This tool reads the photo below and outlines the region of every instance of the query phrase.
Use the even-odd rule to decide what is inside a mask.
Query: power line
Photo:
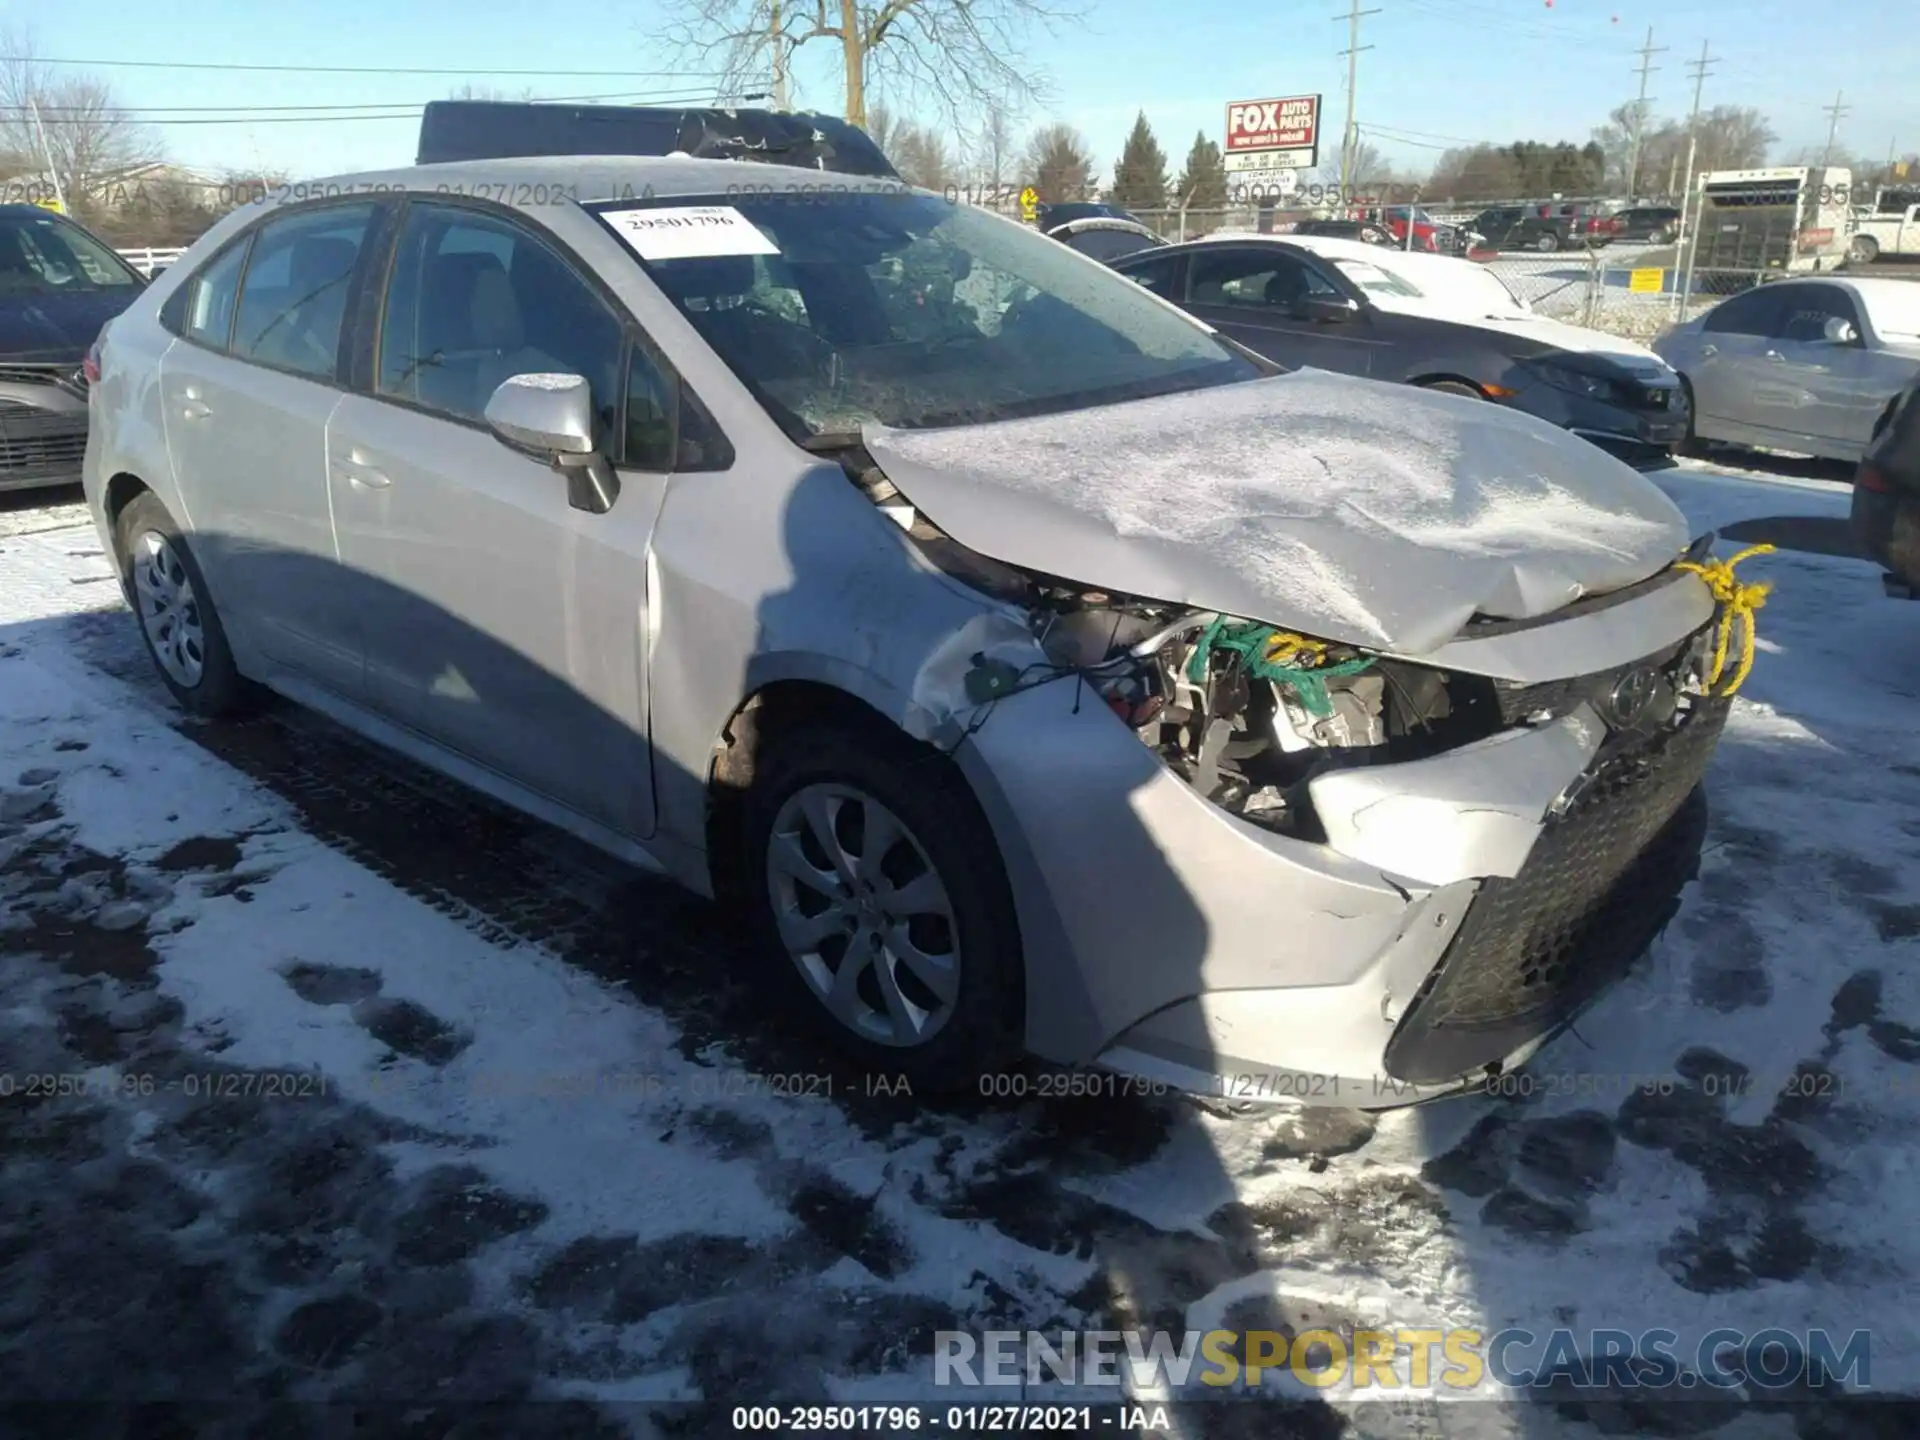
[[[1836,142],[1841,119],[1851,111],[1851,107],[1844,104],[1844,91],[1836,92],[1836,102],[1822,109],[1830,115],[1830,125],[1825,149],[1822,156],[1821,165],[1825,166],[1830,163]]]
[[[1338,53],[1348,60],[1346,127],[1343,136],[1340,171],[1340,187],[1343,193],[1349,188],[1351,175],[1356,163],[1359,131],[1357,120],[1357,84],[1358,54],[1373,47],[1359,45],[1360,21],[1364,16],[1381,14],[1380,8],[1365,10],[1360,9],[1360,0],[1351,0],[1349,13],[1332,17],[1336,21],[1345,20],[1349,28],[1349,43],[1347,49]]]
[[[324,113],[418,107],[435,101],[415,100],[302,105],[214,105],[149,107],[141,106],[78,106],[38,105],[42,117],[65,114],[89,118],[105,117],[132,118],[160,114],[194,115],[304,113]],[[689,96],[702,97],[714,94],[709,86],[671,93],[628,92],[608,94],[531,97],[526,103],[541,104],[672,101]],[[25,107],[0,105],[0,114],[24,114]],[[454,100],[461,97],[449,96],[436,98]]]
[[[0,56],[0,64],[271,73],[394,75],[472,76],[615,78],[651,78],[722,79],[721,72],[548,69],[493,69],[477,67],[441,68],[405,67],[369,67],[140,60],[49,58],[34,56]]]
[[[1649,25],[1646,41],[1638,52],[1642,60],[1638,68],[1640,78],[1639,93],[1634,106],[1632,136],[1627,181],[1627,190],[1629,201],[1638,196],[1638,169],[1646,120],[1648,99],[1647,88],[1649,75],[1659,68],[1651,64],[1653,55],[1665,52],[1667,47],[1654,47],[1653,42],[1653,29]]]

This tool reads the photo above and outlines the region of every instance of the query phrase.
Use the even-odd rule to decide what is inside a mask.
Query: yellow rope
[[[1310,668],[1324,661],[1329,647],[1326,642],[1289,632],[1277,631],[1269,639],[1265,657],[1270,664],[1299,668]]]
[[[1772,588],[1772,582],[1741,583],[1736,576],[1736,566],[1749,557],[1774,553],[1775,547],[1769,543],[1749,547],[1724,560],[1715,559],[1704,562],[1681,561],[1675,568],[1700,575],[1720,607],[1716,644],[1711,669],[1706,681],[1708,691],[1724,697],[1735,695],[1747,678],[1754,663],[1756,635],[1754,613],[1763,606]],[[1724,671],[1736,621],[1741,623],[1741,655],[1735,673],[1724,689],[1715,690]]]

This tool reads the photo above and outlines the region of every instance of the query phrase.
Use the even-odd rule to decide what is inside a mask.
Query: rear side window
[[[1825,328],[1829,319],[1844,319],[1858,331],[1861,320],[1851,298],[1843,291],[1833,286],[1801,286],[1787,295],[1788,303],[1783,306],[1776,333],[1779,339],[1795,342],[1822,342],[1825,338]]]
[[[225,349],[229,338],[241,272],[249,249],[250,239],[243,239],[218,255],[181,289],[183,302],[179,315],[179,329],[187,338],[216,349]]]
[[[369,204],[325,208],[291,214],[266,223],[256,235],[238,303],[231,350],[237,357],[319,378],[330,378],[336,373],[341,334],[352,278],[376,208]]]

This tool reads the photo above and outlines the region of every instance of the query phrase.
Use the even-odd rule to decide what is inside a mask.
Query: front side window
[[[142,284],[138,274],[104,246],[76,226],[48,212],[0,216],[0,296],[49,296],[108,291],[131,292]]]
[[[211,348],[224,349],[228,342],[241,273],[251,242],[249,236],[230,246],[188,282],[183,323],[185,336]]]
[[[739,198],[687,197],[657,204],[594,207],[666,295],[777,421],[795,438],[852,432],[869,423],[908,427],[970,423],[1065,410],[1254,377],[1262,372],[1191,321],[1144,296],[1133,280],[1087,263],[1056,240],[965,205],[907,191],[829,195],[799,192]],[[717,233],[688,242],[667,237],[692,233],[697,218]]]
[[[495,388],[512,376],[529,373],[568,373],[586,378],[601,426],[612,427],[620,410],[624,334],[621,322],[565,259],[521,224],[455,205],[411,204],[397,244],[380,331],[377,382],[379,393],[465,420],[480,422]]]
[[[1770,335],[1782,308],[1779,292],[1771,287],[1763,286],[1722,301],[1708,313],[1703,328],[1706,333],[1738,334],[1757,337]]]
[[[1282,250],[1261,249],[1198,253],[1191,262],[1189,292],[1191,304],[1288,311],[1309,297],[1338,298],[1340,290],[1313,267]]]
[[[322,379],[334,375],[352,276],[376,209],[371,204],[329,207],[292,213],[266,223],[256,236],[240,294],[231,344],[235,356]]]

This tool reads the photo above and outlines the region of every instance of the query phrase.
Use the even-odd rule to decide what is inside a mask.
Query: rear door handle
[[[344,460],[338,462],[338,470],[353,487],[365,489],[387,488],[391,482],[389,476],[370,462],[365,453],[357,449],[350,449]]]
[[[1711,344],[1703,345],[1700,354],[1706,358],[1711,358],[1717,354],[1717,346]]]
[[[211,416],[212,412],[211,408],[203,402],[191,397],[186,397],[181,404],[181,410],[182,418],[186,420],[202,419]]]
[[[1784,363],[1785,358],[1780,352],[1770,349],[1765,352],[1765,357],[1771,361]]]

